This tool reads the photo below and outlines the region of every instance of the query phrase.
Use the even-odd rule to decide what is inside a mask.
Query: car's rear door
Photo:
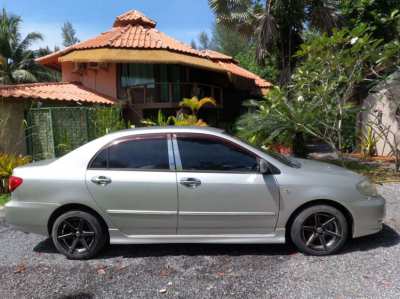
[[[187,235],[243,234],[267,234],[274,231],[279,209],[279,193],[275,178],[271,175],[264,175],[259,172],[259,160],[256,155],[235,143],[224,138],[205,134],[176,134],[173,138],[174,151],[176,158],[179,210],[178,224],[178,234]]]
[[[94,199],[109,217],[114,225],[124,233],[128,235],[157,235],[176,234],[177,226],[177,189],[171,142],[167,134],[145,134],[147,135],[133,136],[117,140],[100,151],[90,164],[86,176],[86,181],[88,188]]]

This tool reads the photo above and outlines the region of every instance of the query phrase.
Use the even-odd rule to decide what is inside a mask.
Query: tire
[[[52,229],[52,239],[54,244],[58,251],[64,255],[69,259],[76,260],[85,259],[89,259],[97,255],[104,247],[107,242],[107,235],[98,218],[89,213],[83,211],[75,210],[64,213],[59,216],[54,223]]]
[[[291,240],[300,252],[310,255],[322,256],[336,253],[343,247],[348,237],[348,223],[345,217],[341,211],[329,205],[317,205],[306,208],[296,216],[290,228],[290,234]]]

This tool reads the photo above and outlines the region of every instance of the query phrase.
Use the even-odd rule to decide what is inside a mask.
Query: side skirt
[[[281,229],[272,234],[265,234],[227,235],[137,235],[129,236],[122,233],[116,229],[109,229],[110,239],[110,244],[150,244],[173,243],[203,243],[236,244],[281,244],[285,243],[285,230]]]

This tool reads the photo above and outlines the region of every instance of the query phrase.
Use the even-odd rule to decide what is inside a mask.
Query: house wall
[[[62,74],[62,80],[69,82],[80,82],[84,86],[105,95],[117,98],[117,71],[116,64],[108,64],[107,68],[91,69],[86,69],[80,72],[74,72],[74,63],[70,62],[66,62],[61,64]]]
[[[374,92],[369,95],[363,102],[363,111],[361,115],[362,128],[363,132],[367,132],[369,124],[377,123],[381,118],[381,126],[388,129],[387,139],[376,137],[378,141],[376,148],[378,155],[391,155],[391,149],[388,143],[392,143],[395,139],[400,146],[400,72],[397,72],[376,87]]]
[[[25,102],[20,100],[6,100],[0,98],[0,152],[10,153],[17,154],[26,155],[26,144],[25,135],[24,120]]]

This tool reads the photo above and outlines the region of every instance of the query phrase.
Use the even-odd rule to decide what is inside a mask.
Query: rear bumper
[[[383,220],[385,216],[385,199],[380,196],[372,198],[353,202],[351,206],[354,223],[353,224],[353,237],[359,237],[368,235],[376,233],[382,230],[383,226]]]
[[[19,230],[26,232],[34,233],[48,236],[47,226],[49,217],[58,206],[57,204],[47,203],[41,203],[27,202],[12,200],[6,204],[5,209],[5,218],[7,223]]]

